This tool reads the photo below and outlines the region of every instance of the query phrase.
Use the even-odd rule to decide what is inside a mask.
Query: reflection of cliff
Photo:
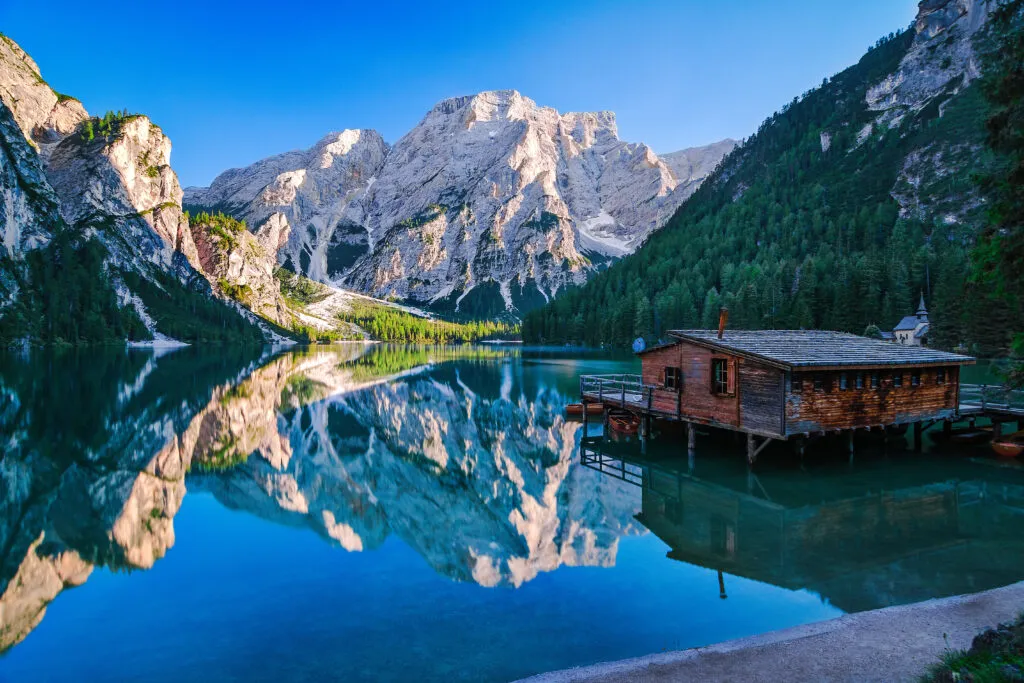
[[[263,449],[237,468],[202,477],[201,484],[226,504],[282,523],[309,526],[349,550],[371,549],[393,532],[445,575],[486,585],[517,585],[561,565],[607,566],[614,563],[618,538],[632,529],[637,497],[628,487],[572,465],[579,425],[563,420],[564,397],[548,389],[520,386],[511,364],[463,362],[343,394],[282,413],[277,425],[292,454],[284,460]]]
[[[212,388],[248,370],[252,359],[241,352],[221,354],[216,360],[204,359],[189,349],[162,357],[149,353],[116,351],[0,358],[0,441],[4,449],[0,470],[0,652],[21,640],[43,617],[47,605],[63,588],[84,583],[95,564],[121,568],[148,568],[174,544],[173,519],[185,493],[184,476],[190,462],[176,435],[184,430],[198,410],[208,402]],[[192,382],[180,382],[182,375],[194,378]]]
[[[246,462],[252,452],[273,471],[287,467],[293,456],[283,413],[300,422],[308,415],[303,406],[354,391],[450,358],[482,353],[344,345],[324,350],[310,349],[280,355],[253,371],[255,358],[243,351],[180,350],[166,355],[118,351],[56,355],[0,356],[0,490],[4,494],[0,503],[0,652],[18,642],[43,618],[46,606],[65,588],[83,583],[95,566],[147,569],[174,545],[173,519],[186,493],[185,476],[188,471],[220,471]],[[287,476],[276,476],[261,484],[259,496],[274,492],[274,506],[286,509],[301,492],[288,490]],[[330,527],[332,533],[344,538],[341,524]],[[330,498],[332,491],[317,489]]]
[[[627,478],[642,486],[642,511],[637,520],[672,547],[668,557],[789,588],[814,590],[844,610],[857,611],[1002,586],[1024,578],[1024,540],[1019,531],[1024,518],[1024,479],[1016,473],[964,462],[947,463],[939,470],[915,461],[889,467],[889,483],[880,489],[877,476],[863,487],[852,472],[842,482],[821,478],[816,485],[785,486],[785,482],[751,476],[743,482],[730,474],[693,476],[683,471],[626,457]],[[587,465],[619,477],[624,460],[595,443],[582,456]]]

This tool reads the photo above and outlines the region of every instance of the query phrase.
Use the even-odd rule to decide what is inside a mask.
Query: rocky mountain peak
[[[580,283],[609,260],[632,251],[650,231],[662,224],[699,184],[682,161],[674,167],[645,145],[619,141],[613,112],[565,113],[541,106],[514,90],[497,90],[443,100],[430,109],[416,126],[389,148],[375,131],[345,131],[328,135],[308,150],[283,154],[222,174],[207,188],[186,188],[185,205],[228,211],[256,230],[275,215],[291,226],[289,243],[279,253],[287,267],[322,282],[347,285],[367,293],[483,315],[528,310],[570,283]],[[728,141],[697,153],[701,180],[734,145]]]

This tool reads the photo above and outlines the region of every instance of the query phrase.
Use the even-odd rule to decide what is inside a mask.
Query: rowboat
[[[583,403],[573,403],[566,406],[566,414],[572,416],[581,416],[583,413]],[[586,410],[588,414],[598,414],[604,411],[604,405],[600,403],[588,403],[586,406]]]
[[[1019,431],[1012,434],[1002,437],[993,441],[991,445],[993,450],[998,456],[1006,458],[1015,458],[1024,453],[1024,431]]]
[[[637,433],[640,425],[640,419],[633,414],[627,411],[616,411],[609,414],[608,419],[609,427],[614,430],[620,433],[629,435]]]

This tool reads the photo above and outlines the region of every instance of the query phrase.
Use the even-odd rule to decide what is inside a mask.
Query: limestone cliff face
[[[47,245],[60,221],[58,197],[48,185],[40,158],[24,137],[10,109],[0,102],[0,236],[2,240],[2,255],[14,259],[21,258],[26,252]]]
[[[238,223],[236,229],[215,226],[211,221],[194,221],[191,226],[191,237],[194,241],[200,268],[213,285],[225,290],[249,310],[286,328],[290,327],[294,318],[281,294],[280,284],[274,274],[277,264],[277,252],[287,243],[289,232],[288,224],[276,218],[265,223],[258,233],[254,235],[248,232],[242,223]]]
[[[232,169],[218,176],[209,189],[187,188],[186,204],[223,211],[242,219],[257,230],[272,220],[291,228],[290,238],[279,253],[281,262],[314,279],[329,283],[332,276],[346,271],[369,247],[361,200],[381,167],[389,148],[377,132],[370,130],[347,130],[327,135],[309,150],[291,152],[268,158],[244,169]]]
[[[989,0],[921,0],[915,26],[915,37],[898,70],[870,89],[867,94],[867,102],[873,110],[884,112],[879,122],[898,126],[903,118],[922,109],[936,98],[947,100],[960,92],[981,74],[973,40],[986,21],[994,3]]]
[[[919,6],[913,42],[897,71],[868,91],[867,99],[869,107],[880,112],[878,123],[887,126],[900,126],[904,120],[919,116],[929,107],[937,108],[940,117],[981,76],[976,42],[995,3],[984,0],[923,0]],[[928,218],[947,225],[970,225],[984,203],[975,187],[971,186],[960,192],[949,192],[943,185],[971,163],[981,147],[981,138],[973,136],[969,139],[949,139],[925,145],[912,151],[905,159],[892,192],[893,196],[900,205],[902,215]]]
[[[109,256],[103,276],[117,291],[122,306],[134,306],[152,334],[160,336],[141,299],[128,289],[119,273],[130,272],[152,281],[168,274],[189,290],[214,297],[215,291],[201,274],[199,256],[181,206],[183,193],[170,163],[171,142],[145,115],[118,115],[92,119],[77,100],[54,92],[43,78],[33,60],[10,39],[0,35],[0,139],[4,163],[0,169],[0,229],[4,254],[18,262],[28,251],[46,246],[60,226],[68,226],[78,245],[89,239],[101,242]],[[17,299],[16,275],[7,268],[0,268],[0,312]]]
[[[190,231],[181,209],[182,192],[170,163],[171,141],[146,116],[129,116],[115,126],[115,131],[109,138],[98,136],[89,141],[82,130],[65,137],[52,148],[47,165],[47,178],[61,200],[61,211],[66,223],[104,235],[116,234],[120,239],[106,239],[107,244],[120,266],[135,270],[144,262],[164,271],[185,273],[199,265],[198,254]]]
[[[49,146],[61,138],[73,132],[88,116],[81,103],[72,98],[55,93],[43,79],[35,62],[13,40],[0,35],[0,99],[12,112],[15,120],[26,138],[44,155]]]
[[[675,165],[662,159],[645,145],[619,141],[614,115],[609,112],[560,114],[510,90],[445,100],[433,108],[416,127],[389,149],[375,131],[349,130],[326,137],[309,151],[288,153],[221,174],[209,188],[187,188],[185,202],[190,206],[228,211],[256,228],[277,213],[292,227],[290,242],[281,254],[282,263],[316,280],[352,286],[365,293],[475,312],[522,311],[544,301],[567,284],[582,282],[603,263],[633,251],[650,231],[662,224],[731,148],[731,140],[678,156]]]

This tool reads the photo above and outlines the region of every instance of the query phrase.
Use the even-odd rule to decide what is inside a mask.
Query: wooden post
[[[802,460],[804,456],[805,450],[805,439],[802,437],[796,437],[793,442],[795,450],[797,454]]]
[[[727,595],[724,580],[723,572],[720,570],[717,571],[720,594],[720,599],[727,599]]]
[[[582,421],[583,425],[582,436],[583,439],[587,438],[588,432],[588,412],[587,407],[588,405],[585,396],[582,401]]]
[[[993,435],[993,439],[996,440],[1002,437],[1002,421],[992,421]]]
[[[922,436],[923,432],[921,423],[916,421],[913,425],[913,434],[914,450],[919,453],[922,449]]]
[[[755,438],[753,434],[747,434],[747,453],[748,465],[753,465],[756,459],[756,451]]]
[[[695,450],[696,430],[694,423],[688,422],[686,427],[687,433],[687,446],[689,452]]]
[[[847,438],[848,442],[848,447],[849,461],[852,465],[854,458],[855,451],[854,436],[854,430],[850,429],[848,432]]]

